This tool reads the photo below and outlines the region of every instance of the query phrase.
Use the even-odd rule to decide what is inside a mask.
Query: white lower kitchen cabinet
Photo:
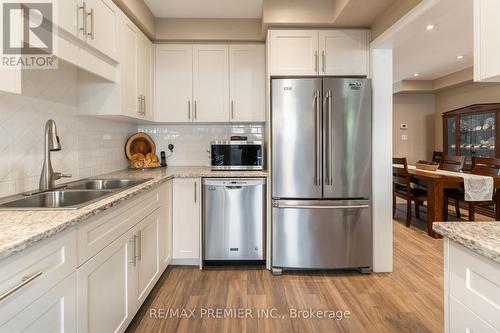
[[[159,195],[160,202],[165,203],[161,206],[160,221],[160,227],[159,231],[160,235],[159,255],[160,263],[160,267],[162,271],[169,265],[172,260],[172,217],[173,211],[172,207],[173,193],[173,181],[171,180],[164,184],[160,190],[160,197]]]
[[[446,238],[445,243],[445,327],[446,333],[465,332],[487,332],[496,333],[500,332],[500,264],[477,254],[466,248]]]
[[[72,333],[76,332],[76,301],[75,278],[75,273],[72,274],[59,283],[24,309],[20,311],[10,320],[0,326],[0,333],[14,333],[18,332],[29,333]]]
[[[17,327],[8,323],[20,313],[24,313],[26,317],[30,311],[40,311],[35,307],[28,310],[33,303],[57,284],[76,270],[76,233],[74,227],[72,229],[65,231],[49,240],[44,241],[30,248],[2,261],[0,265],[0,328],[2,333],[4,327]]]
[[[136,259],[133,245],[137,243],[133,229],[120,237],[109,245],[79,268],[77,272],[78,333],[105,332],[123,332],[135,314],[135,302],[133,302],[131,281],[135,272]]]
[[[201,178],[180,178],[173,181],[173,264],[185,264],[198,265],[200,260],[201,212]]]
[[[135,256],[134,274],[131,276],[132,294],[135,303],[133,308],[138,309],[142,304],[154,286],[161,274],[160,267],[159,247],[160,239],[160,216],[161,210],[158,209],[139,223],[135,229],[134,239],[135,238],[134,248]]]

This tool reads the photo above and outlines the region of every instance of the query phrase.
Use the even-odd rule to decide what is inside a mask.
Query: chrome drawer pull
[[[43,272],[39,271],[31,276],[23,278],[21,283],[2,294],[0,296],[0,301],[2,301],[20,289],[36,279],[41,276]]]

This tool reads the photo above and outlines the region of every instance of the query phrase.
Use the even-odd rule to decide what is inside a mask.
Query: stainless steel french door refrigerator
[[[363,272],[370,272],[372,264],[371,179],[371,150],[372,128],[371,83],[370,79],[350,78],[302,78],[298,79],[271,79],[272,192],[272,263],[273,273],[278,274],[284,269],[359,269]]]

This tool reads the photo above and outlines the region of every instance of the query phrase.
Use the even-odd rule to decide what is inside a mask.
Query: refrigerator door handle
[[[328,173],[328,185],[332,186],[333,184],[333,143],[334,145],[333,138],[333,122],[332,99],[332,92],[330,89],[328,92],[328,135],[329,141],[328,145],[329,149],[328,166],[329,166]]]
[[[367,208],[371,207],[367,204],[359,205],[329,205],[331,206],[323,205],[308,205],[282,204],[280,203],[274,206],[273,204],[274,209],[275,208],[302,209],[360,209]]]
[[[319,90],[316,90],[315,95],[316,118],[316,170],[315,185],[320,186],[321,184],[320,173],[321,175],[321,150],[320,152],[321,146],[321,130],[320,125],[321,127],[320,114],[320,94]]]

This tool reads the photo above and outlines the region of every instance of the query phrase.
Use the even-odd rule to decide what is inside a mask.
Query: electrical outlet
[[[401,138],[402,141],[407,141],[408,139],[408,135],[402,135]]]

